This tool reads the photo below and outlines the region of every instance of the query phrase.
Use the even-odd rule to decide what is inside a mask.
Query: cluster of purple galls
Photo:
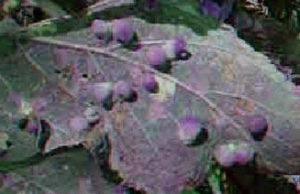
[[[152,68],[164,73],[168,72],[171,66],[171,62],[175,60],[185,60],[191,56],[186,49],[186,44],[185,40],[181,37],[177,37],[172,40],[167,41],[164,45],[154,45],[149,47],[145,55],[148,65]],[[107,22],[102,20],[96,19],[91,23],[91,29],[95,37],[101,41],[105,41],[107,43],[111,41],[115,41],[121,43],[119,44],[125,45],[133,41],[135,35],[136,37],[133,24],[131,20],[127,18],[121,19],[116,19],[111,22]],[[113,85],[109,84],[101,84],[95,87],[94,92],[96,98],[103,102],[113,102],[113,94],[118,95],[126,102],[132,102],[137,98],[137,94],[130,83],[123,81],[119,81]],[[145,89],[151,93],[156,93],[160,90],[157,82],[153,73],[149,72],[145,72],[142,80],[142,84]]]
[[[148,48],[145,57],[147,62],[150,67],[163,73],[167,73],[164,68],[170,67],[170,62],[177,60],[186,60],[191,56],[185,57],[189,54],[186,48],[186,41],[181,37],[177,37],[172,40],[167,41],[165,44],[153,45]],[[122,44],[126,44],[132,40],[135,34],[131,20],[125,18],[123,19],[116,19],[109,23],[99,19],[93,20],[91,28],[96,38],[108,42],[114,40]],[[248,143],[237,141],[230,141],[217,147],[214,153],[214,157],[219,164],[225,167],[229,167],[235,165],[243,165],[252,160],[254,156],[254,150]],[[114,102],[114,96],[117,96],[117,99],[127,102],[134,102],[137,98],[137,93],[129,82],[119,81],[113,84],[111,83],[102,83],[94,87],[94,92],[95,98],[99,100],[102,104],[110,104],[109,109],[111,109]],[[179,119],[179,126],[178,137],[188,146],[194,146],[203,143],[208,137],[208,131],[204,126],[200,118],[192,115],[187,115]],[[249,133],[255,141],[261,141],[266,135],[268,128],[268,123],[264,116],[257,114],[252,114],[254,115],[245,116],[244,121]],[[225,16],[219,14],[227,14],[229,10],[222,10],[217,4],[204,0],[201,4],[201,8],[203,13],[215,16],[217,20]],[[159,92],[159,87],[157,82],[153,73],[148,72],[144,74],[143,81],[143,86],[148,92],[153,93]]]
[[[165,69],[171,69],[173,61],[182,60],[188,60],[191,55],[187,50],[187,45],[185,40],[181,37],[175,37],[174,39],[166,41],[164,44],[156,44],[149,46],[144,56],[148,66],[162,73],[170,73]],[[131,82],[123,80],[115,82],[102,82],[89,84],[89,88],[96,103],[101,104],[104,109],[108,111],[112,110],[115,103],[132,103],[138,100],[138,93]],[[96,19],[91,23],[91,30],[94,36],[99,40],[108,43],[112,41],[125,45],[133,41],[136,35],[132,21],[126,17],[122,19],[116,19],[111,22],[107,22],[102,20]],[[253,160],[254,152],[253,148],[246,142],[230,141],[216,147],[214,157],[219,164],[225,167],[229,167],[235,165],[242,165]],[[193,115],[186,115],[178,120],[178,136],[186,146],[196,146],[202,144],[208,137],[209,132],[204,125],[201,119]],[[244,120],[248,130],[254,140],[259,141],[263,140],[268,130],[268,122],[264,116],[257,114],[245,116]],[[86,130],[99,121],[99,115],[96,109],[90,107],[80,116],[74,116],[68,120],[68,127],[72,130],[77,131]],[[153,72],[144,72],[142,79],[142,87],[150,93],[159,93],[159,85]],[[203,12],[212,14],[218,18],[219,8],[205,0],[202,3]],[[38,122],[32,120],[24,126],[30,132],[39,130]],[[206,5],[207,9],[203,9]]]

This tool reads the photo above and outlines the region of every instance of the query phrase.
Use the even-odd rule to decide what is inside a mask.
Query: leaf
[[[106,45],[96,44],[88,29],[72,32],[49,38],[41,37],[33,39],[30,45],[12,58],[8,58],[0,68],[2,85],[7,87],[1,95],[8,96],[11,90],[19,92],[31,107],[31,113],[47,121],[51,127],[51,135],[45,146],[44,153],[62,146],[70,146],[90,142],[96,142],[104,133],[108,134],[111,146],[110,159],[111,168],[119,172],[124,184],[149,193],[177,193],[195,183],[202,182],[211,163],[212,151],[216,145],[232,139],[248,141],[256,149],[258,167],[267,168],[272,172],[295,173],[300,171],[298,164],[300,159],[298,138],[299,118],[299,97],[291,93],[295,86],[291,83],[286,81],[265,56],[256,52],[243,41],[239,39],[229,26],[224,30],[210,31],[207,36],[200,37],[187,27],[162,24],[150,24],[140,19],[128,18],[133,20],[135,29],[141,45],[139,50],[131,51],[114,41]],[[170,74],[162,73],[150,67],[144,57],[150,45],[161,45],[179,35],[188,40],[188,50],[193,55],[186,61],[173,61]],[[95,83],[110,82],[114,83],[121,80],[133,83],[133,87],[137,92],[137,101],[129,103],[123,102],[116,102],[110,111],[104,109],[93,98],[90,88]],[[186,147],[178,136],[180,118],[190,114],[202,119],[210,137],[205,142],[197,147]],[[244,115],[259,113],[265,116],[270,125],[270,129],[263,141],[257,142],[253,141],[242,120]],[[83,113],[90,104],[96,105],[101,119],[99,123],[88,130],[70,130],[68,119]],[[169,86],[157,94],[149,94],[141,85],[140,81],[145,71],[153,73],[162,80],[160,86],[167,82]],[[2,100],[8,111],[21,116],[20,107],[11,105]],[[38,98],[46,99],[46,106],[38,112],[33,106]],[[163,92],[164,96],[168,93],[168,98],[157,98]],[[94,140],[90,140],[90,133],[95,133]],[[15,69],[8,68],[14,63]]]
[[[93,13],[102,11],[108,8],[122,6],[120,5],[132,4],[135,2],[132,0],[99,0],[94,4],[89,7],[90,14],[91,13]]]
[[[185,190],[180,193],[181,194],[199,194],[199,192],[198,192],[193,189],[188,189],[190,190]]]
[[[49,0],[38,0],[40,1],[35,1],[36,5],[43,9],[46,13],[52,17],[56,18],[61,17],[65,15],[67,15],[66,11],[64,11],[61,7]]]
[[[88,165],[92,165],[94,161],[88,155],[84,150],[76,149],[68,150],[68,153],[62,153],[52,156],[41,162],[28,167],[24,167],[13,172],[1,174],[0,177],[2,184],[0,188],[0,193],[4,193],[11,194],[23,192],[26,193],[53,194],[70,194],[74,193],[83,194],[94,194],[98,193],[90,183],[93,178],[91,172],[92,170],[97,172],[97,169],[90,169]],[[97,181],[105,182],[102,177],[98,177]],[[112,190],[112,186],[107,186],[107,188]]]
[[[222,178],[221,169],[217,167],[212,168],[208,178],[209,183],[214,194],[222,194],[221,183]]]

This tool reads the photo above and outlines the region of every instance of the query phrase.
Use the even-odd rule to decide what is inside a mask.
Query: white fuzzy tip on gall
[[[125,81],[122,80],[117,82],[114,85],[114,90],[113,88],[114,93],[117,97],[124,98],[128,98],[132,93],[132,85],[129,83]]]

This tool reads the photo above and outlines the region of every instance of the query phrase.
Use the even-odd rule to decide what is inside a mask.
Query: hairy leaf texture
[[[298,134],[300,113],[299,108],[300,98],[291,93],[295,86],[282,76],[264,55],[256,52],[243,41],[239,39],[231,28],[226,26],[223,30],[210,31],[207,36],[200,37],[187,27],[158,24],[150,24],[140,19],[130,18],[139,40],[140,49],[133,51],[125,48],[116,41],[112,41],[105,45],[99,44],[93,39],[89,30],[83,30],[49,38],[34,38],[27,49],[6,62],[7,65],[0,66],[0,85],[4,88],[0,98],[4,108],[9,112],[13,112],[17,118],[24,114],[23,106],[5,102],[12,90],[21,93],[21,98],[27,102],[27,113],[46,120],[51,125],[51,135],[45,146],[44,153],[62,146],[69,146],[82,143],[88,147],[92,146],[103,132],[107,134],[111,145],[110,160],[112,169],[118,171],[123,180],[122,184],[151,193],[176,193],[192,184],[202,181],[210,163],[215,146],[230,140],[246,141],[257,153],[256,161],[259,167],[268,169],[272,172],[291,173],[300,173],[299,165],[300,160]],[[150,45],[162,46],[179,35],[187,41],[187,49],[192,55],[187,61],[175,60],[170,63],[170,71],[164,74],[148,65],[146,55]],[[132,84],[132,89],[136,92],[135,101],[113,101],[109,110],[94,99],[93,84],[113,82],[123,81]],[[185,146],[178,136],[179,120],[188,115],[199,118],[203,127],[207,129],[208,137],[200,146],[190,147]],[[254,141],[243,118],[254,114],[265,115],[269,128],[262,141]],[[68,119],[76,117],[84,117],[84,112],[92,105],[97,107],[100,118],[98,123],[84,130],[68,128]],[[157,81],[159,90],[155,93],[150,93],[143,87],[143,76],[151,72]],[[40,111],[31,111],[31,101],[37,97],[47,99],[46,107]],[[14,61],[17,68],[24,68],[15,71],[8,68]],[[11,113],[6,116],[12,119]]]

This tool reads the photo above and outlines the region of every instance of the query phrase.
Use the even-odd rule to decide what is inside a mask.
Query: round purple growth
[[[186,41],[182,38],[184,37],[178,37],[172,40],[167,41],[165,45],[163,45],[163,48],[165,52],[168,59],[180,59],[181,54],[184,52],[186,52]]]
[[[133,25],[131,21],[129,19],[123,18],[125,19],[117,19],[112,22],[112,28],[113,38],[118,41],[125,44],[126,43],[128,43],[133,37],[134,33],[133,29]]]
[[[254,159],[254,150],[248,143],[244,142],[231,142],[229,143],[224,144],[217,146],[217,147],[214,152],[214,157],[219,164],[224,167],[230,167],[234,165],[244,165]]]
[[[166,56],[165,50],[162,47],[158,46],[150,46],[146,54],[146,58],[148,63],[153,66],[157,66],[161,65],[166,62],[167,57]]]
[[[154,75],[150,73],[147,73],[143,75],[142,84],[144,88],[148,91],[152,93],[157,93],[158,91],[158,84],[156,80],[155,79]]]
[[[133,89],[133,87],[131,83],[122,80],[117,82],[114,85],[114,89],[113,89],[115,96],[119,99],[124,100],[122,101],[132,102],[136,101],[137,95],[137,94]]]
[[[248,143],[242,142],[243,143],[239,143],[236,148],[234,154],[234,160],[236,164],[240,165],[244,165],[253,159],[254,155],[254,150]]]
[[[268,129],[268,123],[265,117],[261,115],[257,114],[253,115],[247,116],[245,120],[246,124],[246,125],[252,136],[255,140],[260,141],[261,141],[266,134],[266,133]]]
[[[130,95],[132,90],[132,88],[131,84],[127,83],[129,82],[123,81],[119,81],[115,83],[114,86],[114,92],[117,96],[122,97],[126,97]]]
[[[174,51],[176,55],[181,53],[182,52],[186,50],[186,42],[183,37],[178,37],[176,38],[172,41],[173,45]]]
[[[92,93],[94,99],[97,103],[101,103],[102,107],[106,110],[112,110],[114,104],[113,99],[113,83],[109,82],[101,82],[99,83],[95,83],[90,86],[90,89]]]
[[[201,144],[205,140],[207,139],[207,131],[203,126],[200,119],[198,117],[192,116],[185,116],[179,120],[179,134],[178,132],[179,137],[184,143],[184,144],[192,146]]]
[[[214,157],[219,164],[224,167],[230,167],[234,165],[235,160],[235,156],[234,152],[235,148],[233,144],[222,144],[224,145],[220,145],[215,149],[214,153]]]
[[[211,0],[203,0],[200,4],[200,11],[205,15],[211,16],[215,18],[215,19],[219,19],[221,14],[221,7],[216,3]]]
[[[91,27],[92,30],[95,36],[100,39],[106,40],[110,38],[110,34],[111,34],[109,27],[109,25],[105,22],[101,20],[95,19],[97,20],[93,20]]]

